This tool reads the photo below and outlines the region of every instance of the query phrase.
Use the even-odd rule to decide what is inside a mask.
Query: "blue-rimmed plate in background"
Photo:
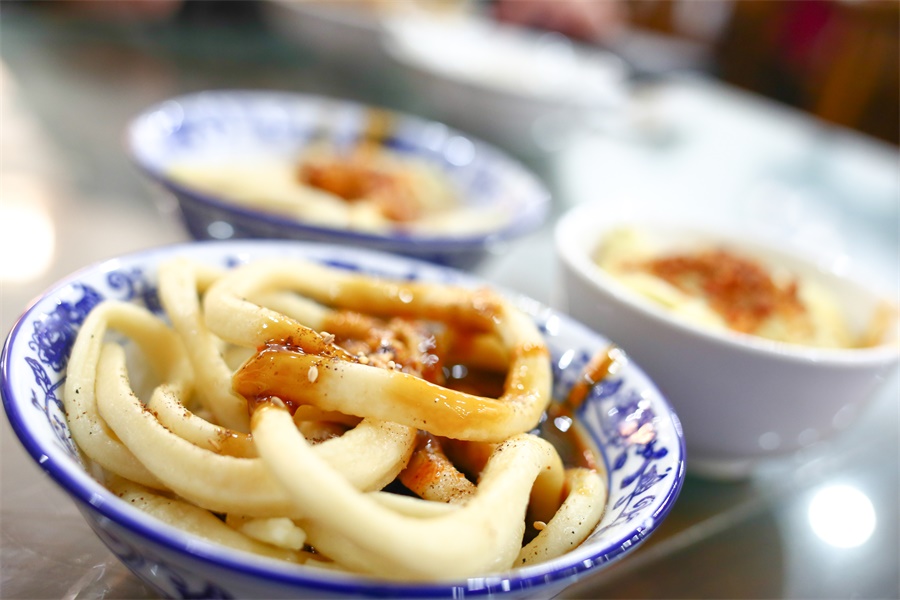
[[[547,220],[551,196],[540,180],[523,165],[496,148],[441,123],[344,100],[286,92],[244,91],[207,91],[170,99],[147,109],[130,123],[127,132],[128,150],[139,168],[177,198],[188,230],[195,239],[270,238],[325,242],[375,249],[462,268],[472,268],[500,244],[536,230]]]

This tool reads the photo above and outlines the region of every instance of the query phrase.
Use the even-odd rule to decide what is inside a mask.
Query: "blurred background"
[[[184,238],[173,199],[141,178],[124,147],[123,136],[129,121],[150,105],[181,94],[210,89],[249,89],[295,91],[352,100],[437,120],[493,143],[522,161],[545,182],[554,198],[554,218],[572,204],[601,200],[615,207],[732,219],[787,240],[893,290],[898,211],[898,30],[900,3],[890,0],[746,0],[336,0],[332,1],[6,0],[0,6],[0,71],[4,102],[3,169],[18,186],[23,171],[54,172],[36,183],[46,197],[53,182],[70,183],[84,204],[127,219],[139,213],[161,227],[139,243],[130,225],[108,232],[139,247]],[[486,274],[492,277],[547,252],[538,245],[520,244],[516,249],[530,259],[499,253]],[[527,277],[512,284],[545,300],[547,287]],[[62,275],[78,265],[62,261],[44,275]],[[6,242],[12,250],[22,245],[14,227]],[[92,237],[78,243],[97,244],[98,254],[107,241]],[[45,153],[24,152],[37,139]],[[866,258],[847,262],[859,250]],[[4,193],[7,206],[16,194]]]
[[[553,195],[553,210],[544,228],[521,241],[498,248],[477,275],[551,305],[554,300],[553,224],[562,212],[584,202],[604,202],[613,210],[735,223],[813,252],[824,266],[869,281],[900,302],[900,76],[900,3],[895,0],[335,0],[329,1],[3,0],[0,4],[0,332],[6,334],[32,298],[60,278],[92,262],[134,250],[188,240],[172,198],[144,178],[129,158],[124,140],[127,123],[147,107],[177,95],[209,89],[285,90],[343,98],[438,120],[499,146],[539,176]],[[567,597],[817,597],[898,598],[900,413],[896,375],[853,429],[830,445],[813,444],[800,455],[786,457],[744,481],[728,483],[689,477],[676,508],[642,553],[571,592]],[[148,594],[89,532],[73,506],[31,465],[5,421],[2,430],[2,596],[13,598],[137,598]],[[831,504],[832,512],[810,525],[809,503],[837,485],[861,491],[861,505]],[[873,516],[857,528],[851,545],[819,533],[851,513]]]
[[[638,0],[627,3],[628,24],[639,33],[650,32],[685,43],[695,57],[695,65],[720,80],[808,112],[828,122],[852,128],[895,144],[899,142],[898,109],[900,105],[897,52],[900,47],[900,3],[889,1],[820,0],[707,2]]]
[[[161,51],[168,46],[167,32],[201,23],[208,28],[203,37],[224,36],[228,28],[265,28],[274,34],[268,45],[252,49],[229,46],[214,51],[225,52],[224,60],[241,56],[250,61],[287,39],[313,53],[327,49],[329,56],[317,56],[324,61],[349,60],[361,65],[376,58],[339,50],[360,46],[365,33],[377,28],[381,19],[414,14],[449,18],[463,14],[475,14],[538,30],[561,32],[577,43],[591,44],[617,53],[644,76],[687,71],[698,72],[802,110],[831,123],[852,128],[895,144],[900,143],[898,117],[900,4],[890,0],[519,0],[261,0],[190,1],[178,0],[77,0],[67,1],[6,0],[2,9],[8,14],[33,13],[33,17],[50,19],[83,35],[90,35],[90,28],[121,26],[122,44]],[[213,52],[214,40],[194,40],[194,52],[204,47]],[[314,59],[301,54],[291,60]],[[332,36],[326,49],[322,38]]]

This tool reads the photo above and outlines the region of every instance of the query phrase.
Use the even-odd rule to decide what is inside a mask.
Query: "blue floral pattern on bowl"
[[[288,564],[250,569],[243,558],[226,561],[198,553],[196,539],[133,514],[134,510],[108,501],[95,505],[102,488],[84,472],[81,458],[68,432],[60,396],[68,355],[80,324],[97,303],[108,297],[131,302],[160,311],[154,280],[155,268],[165,257],[179,254],[188,247],[173,247],[114,261],[59,285],[20,319],[3,348],[0,388],[7,414],[21,441],[41,465],[75,498],[95,532],[130,569],[165,596],[230,598],[241,596],[205,574],[204,568],[227,566],[249,576],[274,579],[272,595],[308,593],[312,596],[342,596],[343,583],[311,582],[309,576],[292,573]],[[615,560],[651,533],[671,507],[680,489],[684,473],[684,446],[677,418],[646,376],[634,365],[625,361],[624,369],[594,385],[577,414],[601,455],[608,474],[610,496],[604,520],[571,559],[557,559],[549,575],[536,566],[503,575],[442,586],[431,583],[411,587],[377,581],[366,584],[372,594],[406,597],[483,596],[509,591],[525,595],[533,586],[553,583],[562,587],[591,566]],[[335,266],[390,277],[475,285],[481,283],[460,272],[410,260],[334,247],[281,242],[225,242],[199,244],[189,250],[200,260],[229,267],[254,257],[288,254],[305,257]],[[521,307],[533,316],[547,339],[553,360],[555,398],[565,398],[593,354],[608,346],[607,340],[554,312],[522,298]]]

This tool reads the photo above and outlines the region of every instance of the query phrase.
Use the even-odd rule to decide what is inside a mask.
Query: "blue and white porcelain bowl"
[[[199,242],[144,251],[91,266],[59,282],[30,306],[10,332],[0,359],[0,389],[7,418],[29,454],[76,503],[90,526],[123,563],[162,596],[187,598],[296,597],[325,598],[376,597],[388,598],[551,597],[573,583],[635,552],[667,515],[679,494],[685,471],[684,439],[678,418],[651,380],[627,357],[619,371],[595,386],[577,414],[598,450],[607,474],[609,496],[603,519],[585,543],[558,558],[545,563],[482,577],[435,583],[392,582],[279,562],[219,546],[156,520],[111,493],[91,477],[70,436],[61,398],[70,348],[84,318],[104,298],[126,301],[158,311],[156,272],[161,262],[178,255],[224,267],[274,255],[304,257],[343,268],[400,278],[484,286],[483,282],[459,271],[403,257],[302,242],[244,240]],[[543,331],[552,354],[555,396],[564,397],[591,355],[608,346],[608,340],[569,318],[526,298],[511,296]],[[628,435],[645,423],[656,434],[639,438]]]
[[[269,238],[324,242],[375,249],[462,268],[471,268],[500,244],[536,230],[547,219],[551,196],[540,180],[520,163],[490,145],[443,124],[348,101],[287,92],[241,91],[207,91],[170,99],[149,108],[131,122],[127,131],[128,150],[138,167],[177,198],[187,228],[194,239]],[[429,164],[451,182],[463,209],[489,212],[498,218],[472,232],[403,232],[396,230],[374,232],[324,224],[233,203],[221,194],[213,194],[175,180],[170,174],[173,166],[187,162],[206,164],[233,164],[234,160],[290,159],[312,144],[326,142],[345,149],[370,135],[373,115],[389,122],[384,131],[379,125],[379,143],[392,153]]]

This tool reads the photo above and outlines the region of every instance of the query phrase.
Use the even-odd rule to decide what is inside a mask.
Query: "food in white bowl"
[[[695,234],[674,240],[670,232],[663,236],[626,226],[607,231],[592,258],[604,272],[637,293],[689,322],[720,330],[728,330],[760,337],[774,341],[826,348],[861,348],[881,344],[890,324],[891,306],[885,301],[868,316],[869,325],[856,332],[851,332],[849,316],[845,314],[830,286],[812,277],[802,277],[771,257],[735,248],[729,240],[702,241]]]
[[[529,233],[544,223],[549,207],[549,194],[541,182],[519,163],[486,144],[442,124],[352,102],[284,92],[250,91],[208,91],[168,100],[146,110],[127,129],[130,154],[143,171],[177,197],[187,229],[196,239],[273,238],[334,242],[392,252],[460,267],[472,267],[501,243]]]
[[[656,527],[674,502],[682,481],[684,455],[678,419],[642,372],[600,337],[562,315],[526,299],[487,289],[484,283],[455,271],[397,257],[331,246],[283,242],[237,241],[174,246],[127,256],[83,270],[51,289],[22,316],[4,346],[1,391],[9,420],[28,451],[75,500],[98,535],[139,576],[164,596],[289,597],[297,595],[439,597],[552,594],[630,551]],[[469,463],[479,464],[482,449],[490,455],[482,475],[462,475],[461,440],[468,440]],[[435,459],[448,478],[434,477]]]
[[[898,362],[897,307],[882,294],[848,278],[825,270],[808,258],[772,242],[737,232],[648,219],[611,218],[602,206],[584,205],[574,208],[559,221],[555,234],[560,276],[559,308],[606,335],[643,366],[673,403],[683,421],[689,454],[689,470],[714,477],[746,477],[760,462],[830,438],[853,421]],[[723,266],[739,269],[706,279],[723,305],[711,309],[709,294],[698,293],[704,278],[684,267],[703,265],[711,272]],[[747,291],[754,286],[768,290],[768,301]],[[743,287],[729,298],[722,285]],[[664,277],[652,275],[653,261]],[[720,251],[718,262],[709,258]]]

